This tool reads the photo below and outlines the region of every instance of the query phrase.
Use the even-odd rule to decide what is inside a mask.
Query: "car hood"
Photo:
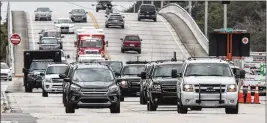
[[[187,84],[200,84],[198,83],[205,84],[221,84],[219,83],[226,84],[235,84],[236,82],[235,83],[235,78],[233,77],[229,77],[213,76],[191,76],[189,77],[184,77],[184,83]]]
[[[141,79],[141,77],[139,77],[136,75],[124,75],[120,77],[122,78],[120,79]]]
[[[50,14],[50,12],[35,12],[38,14]]]
[[[10,69],[1,69],[1,73],[9,73],[10,71]]]
[[[176,85],[177,81],[178,81],[176,77],[176,79],[174,78],[156,78],[152,80],[154,81],[152,82],[157,82],[161,84],[165,84],[164,85],[166,84],[169,85]]]
[[[55,26],[60,26],[58,27],[65,26],[70,26],[71,27],[75,25],[73,24],[66,23],[62,23],[60,24],[55,24]]]
[[[49,74],[44,76],[46,77],[44,78],[60,78],[59,75],[60,74]]]
[[[78,83],[74,83],[84,88],[107,88],[115,84],[116,83],[110,82],[76,82]]]
[[[41,73],[44,73],[46,71],[44,70],[34,70],[29,73],[33,74],[38,75]]]

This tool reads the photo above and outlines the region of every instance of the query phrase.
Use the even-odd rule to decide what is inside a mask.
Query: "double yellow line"
[[[94,15],[90,12],[88,12],[88,14],[90,17],[93,23],[93,26],[97,29],[101,28],[100,27],[98,24],[96,19]],[[104,54],[105,58],[109,59],[110,60],[111,59],[107,51],[107,47],[105,45],[105,49]]]

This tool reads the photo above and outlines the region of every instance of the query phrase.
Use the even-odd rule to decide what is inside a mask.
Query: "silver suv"
[[[124,16],[119,13],[111,13],[111,14],[104,16],[107,18],[105,22],[105,27],[108,28],[111,26],[119,26],[124,29],[124,23],[125,25],[124,20]]]
[[[45,7],[39,7],[41,8],[37,8],[34,12],[35,12],[35,21],[42,20],[42,19],[50,21],[53,19],[51,19],[52,17],[52,12],[49,8]]]
[[[87,13],[84,9],[74,9],[70,12],[69,12],[71,20],[74,22],[87,22],[87,15],[88,11]]]
[[[42,96],[44,97],[48,97],[48,93],[62,93],[63,89],[62,87],[63,81],[64,80],[59,77],[60,74],[65,74],[66,70],[67,70],[68,66],[67,64],[50,64],[49,66],[48,64],[46,71],[44,75],[44,78],[42,84]]]
[[[228,62],[220,59],[210,57],[200,58],[190,58],[185,61],[179,73],[174,68],[172,71],[172,78],[178,78],[177,87],[177,112],[180,113],[185,114],[188,112],[188,108],[191,108],[191,110],[201,110],[201,108],[225,108],[226,114],[238,114],[239,105],[238,104],[238,87],[235,80],[235,76],[232,71]],[[239,78],[244,78],[245,73],[240,73]]]

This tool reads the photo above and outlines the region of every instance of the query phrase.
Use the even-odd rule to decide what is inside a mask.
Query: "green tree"
[[[2,24],[1,23],[0,36],[0,51],[1,49],[0,55],[0,59],[3,60],[6,58],[6,47],[8,44],[8,35],[6,23]]]

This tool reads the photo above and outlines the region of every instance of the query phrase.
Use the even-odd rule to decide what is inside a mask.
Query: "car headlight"
[[[79,86],[72,84],[70,88],[71,88],[72,92],[73,91],[79,92],[81,89]]]
[[[236,92],[237,90],[237,86],[234,84],[229,85],[227,87],[227,91],[230,92]]]
[[[128,83],[127,81],[122,81],[121,84],[122,87],[127,87]]]
[[[118,86],[114,85],[109,87],[109,91],[114,92],[114,91],[118,91],[119,90]]]
[[[153,88],[156,89],[161,89],[161,86],[159,85],[153,85]]]
[[[194,90],[193,89],[193,85],[191,84],[184,84],[183,89],[183,91],[189,92],[193,92]]]
[[[49,79],[47,78],[43,80],[45,81],[43,82],[48,83],[52,83],[52,79],[50,77]]]

